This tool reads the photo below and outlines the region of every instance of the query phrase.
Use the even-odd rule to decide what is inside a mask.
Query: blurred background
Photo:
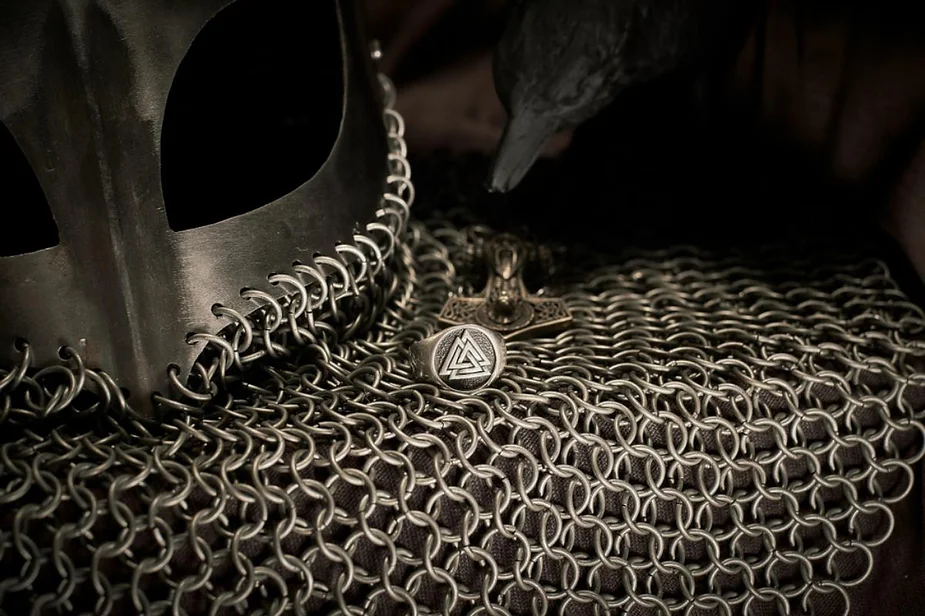
[[[763,1],[747,40],[731,67],[717,67],[710,99],[697,98],[684,80],[666,78],[626,93],[595,119],[552,140],[542,161],[510,195],[488,195],[481,186],[491,153],[500,138],[506,115],[492,84],[491,50],[504,28],[508,0],[367,0],[370,32],[384,45],[383,69],[394,78],[400,92],[398,106],[406,120],[408,141],[424,207],[439,205],[439,192],[451,190],[498,218],[528,220],[537,228],[571,229],[581,236],[601,235],[601,242],[654,242],[681,241],[747,243],[783,237],[837,243],[858,235],[866,241],[885,233],[915,266],[920,276],[925,274],[925,12],[921,3],[808,0]],[[451,161],[457,180],[429,172]]]

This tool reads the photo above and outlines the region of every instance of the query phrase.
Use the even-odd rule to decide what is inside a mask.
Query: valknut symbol
[[[439,376],[452,381],[461,378],[486,378],[492,375],[492,363],[474,341],[469,331],[463,330],[456,338],[439,371]]]

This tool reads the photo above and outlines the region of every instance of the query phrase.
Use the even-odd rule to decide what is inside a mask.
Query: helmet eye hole
[[[6,126],[0,123],[0,170],[4,190],[7,191],[6,204],[6,219],[0,225],[0,257],[6,257],[29,253],[56,246],[59,242],[59,232],[50,207],[39,181],[25,155]]]
[[[161,142],[162,184],[169,226],[176,231],[200,227],[252,211],[290,193],[310,179],[326,161],[338,135],[343,109],[343,64],[336,9],[333,0],[237,0],[215,16],[200,32],[177,71],[167,102]]]

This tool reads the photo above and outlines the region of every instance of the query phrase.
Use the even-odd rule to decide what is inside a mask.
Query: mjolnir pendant
[[[485,257],[489,270],[489,279],[481,297],[451,297],[444,306],[438,318],[441,323],[448,325],[476,324],[495,331],[508,340],[531,334],[547,333],[566,325],[573,319],[564,301],[557,298],[539,297],[528,293],[522,278],[527,252],[526,247],[517,237],[504,233],[490,240],[485,248]]]

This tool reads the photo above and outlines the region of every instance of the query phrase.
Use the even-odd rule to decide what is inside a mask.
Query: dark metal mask
[[[185,57],[206,24],[234,6],[233,0],[6,0],[0,4],[0,119],[20,146],[47,199],[60,237],[54,247],[0,258],[0,361],[19,361],[26,340],[35,366],[58,363],[64,348],[73,347],[88,364],[103,368],[132,393],[134,406],[146,406],[153,392],[167,392],[166,366],[176,364],[184,380],[202,347],[185,343],[188,333],[220,329],[211,308],[217,303],[245,313],[254,305],[240,294],[246,286],[279,298],[285,292],[267,282],[268,273],[290,269],[294,258],[308,263],[317,252],[331,253],[336,241],[349,240],[360,224],[372,219],[379,205],[387,170],[387,149],[378,91],[354,0],[332,0],[340,44],[314,61],[342,67],[342,88],[323,87],[310,74],[293,76],[315,99],[333,98],[342,112],[333,145],[314,177],[262,206],[218,222],[179,229],[169,220],[162,177],[163,130],[169,95]],[[205,192],[183,208],[196,221],[196,210],[221,209]],[[17,203],[9,201],[4,204],[7,222],[14,219]],[[309,22],[304,25],[306,39],[320,26]],[[242,36],[242,47],[254,43]]]

